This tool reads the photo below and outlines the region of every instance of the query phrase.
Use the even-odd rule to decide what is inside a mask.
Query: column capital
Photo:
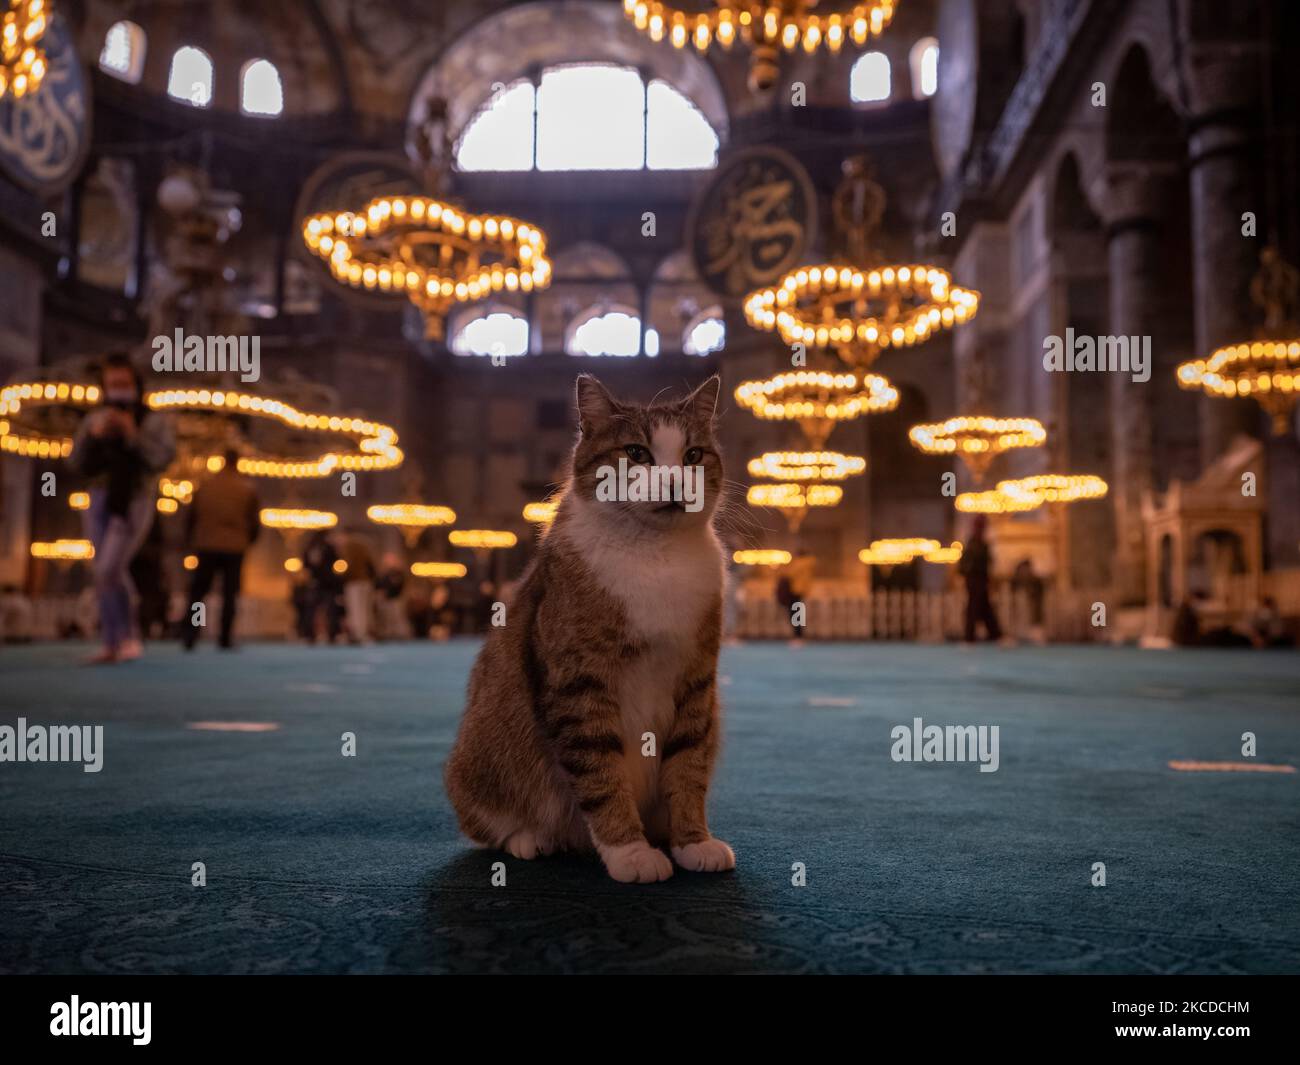
[[[1099,178],[1095,191],[1099,212],[1111,236],[1117,230],[1156,224],[1164,217],[1169,201],[1169,187],[1178,177],[1178,166],[1172,163],[1124,162],[1109,164]]]

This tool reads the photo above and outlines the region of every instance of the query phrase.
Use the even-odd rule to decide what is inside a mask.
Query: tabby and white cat
[[[709,833],[705,799],[721,736],[716,674],[720,641],[724,561],[711,521],[724,478],[715,435],[715,415],[720,382],[716,375],[681,401],[638,405],[616,401],[590,374],[577,378],[579,432],[570,475],[556,516],[518,588],[504,626],[492,629],[471,673],[467,706],[444,778],[463,831],[473,840],[526,860],[558,850],[596,850],[614,880],[649,883],[671,877],[673,865],[660,847],[667,846],[678,866],[697,872],[733,869],[733,850]],[[619,459],[661,467],[703,467],[703,503],[610,501],[596,496],[602,467],[618,468]]]

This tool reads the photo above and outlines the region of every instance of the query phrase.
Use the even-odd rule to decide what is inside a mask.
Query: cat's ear
[[[618,405],[601,383],[591,374],[583,373],[578,376],[576,386],[576,403],[578,414],[580,431],[586,434],[596,425],[608,419],[614,412]]]
[[[682,403],[693,423],[701,425],[712,425],[715,419],[721,384],[720,376],[715,374],[693,391]]]

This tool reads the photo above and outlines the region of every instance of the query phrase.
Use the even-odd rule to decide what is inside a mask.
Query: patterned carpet
[[[664,885],[618,886],[593,862],[564,858],[527,863],[467,848],[459,838],[440,784],[474,643],[341,649],[253,646],[232,655],[154,647],[146,660],[105,672],[75,666],[85,647],[54,645],[0,650],[0,723],[104,724],[104,771],[90,775],[74,765],[0,763],[0,971],[7,972],[1143,972],[1300,972],[1300,773],[1175,772],[1170,760],[1241,761],[1241,733],[1256,733],[1259,763],[1300,766],[1300,655],[1287,652],[1156,652],[1088,647],[1022,648],[751,644],[724,651],[725,749],[710,808],[714,831],[736,847],[738,871],[721,877],[678,873]],[[890,730],[919,716],[928,724],[998,724],[1001,768],[892,762]],[[274,723],[274,731],[211,731],[203,722]],[[342,733],[356,733],[357,757],[341,757]],[[207,887],[191,887],[192,863],[205,862]],[[1106,863],[1107,887],[1091,887],[1093,862]],[[490,885],[495,861],[505,861],[507,885]],[[806,887],[791,885],[793,863],[805,864]]]

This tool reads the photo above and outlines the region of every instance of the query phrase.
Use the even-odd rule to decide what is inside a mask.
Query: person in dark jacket
[[[977,514],[959,564],[959,569],[966,582],[967,595],[964,638],[966,642],[974,642],[977,624],[983,623],[989,640],[996,641],[1001,638],[1001,630],[990,596],[990,581],[991,553],[985,536],[986,524],[986,515]]]
[[[260,530],[258,495],[249,480],[237,471],[238,453],[234,448],[226,448],[223,467],[196,490],[187,514],[187,544],[199,560],[191,581],[187,616],[182,619],[183,642],[187,650],[191,650],[200,636],[200,627],[194,624],[193,605],[202,602],[210,590],[217,575],[221,575],[222,601],[219,643],[223,649],[233,648],[233,628],[236,615],[244,554],[256,539]]]
[[[340,634],[342,613],[340,602],[342,587],[340,556],[330,536],[323,530],[317,530],[312,536],[303,552],[303,565],[308,587],[302,637],[309,642],[315,642],[317,618],[323,609],[326,616],[327,642],[333,642]]]
[[[137,597],[128,567],[155,520],[156,478],[174,458],[175,444],[170,419],[145,406],[141,381],[128,356],[117,352],[107,357],[100,369],[102,403],[85,418],[78,429],[70,457],[72,467],[92,480],[89,506],[85,513],[86,532],[95,549],[93,572],[100,619],[101,651],[89,661],[96,664],[109,664],[138,657],[143,652],[132,608]]]

